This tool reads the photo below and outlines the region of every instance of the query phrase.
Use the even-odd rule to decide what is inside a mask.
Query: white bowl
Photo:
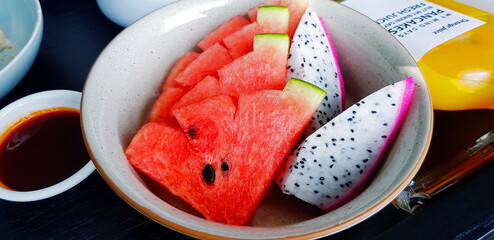
[[[37,55],[41,43],[43,28],[43,19],[41,7],[38,0],[0,0],[0,27],[4,32],[8,41],[8,45],[13,48],[7,48],[0,52],[0,100],[8,93],[21,81],[32,65]]]
[[[68,107],[76,109],[80,109],[81,92],[65,90],[52,90],[37,93],[24,97],[8,105],[0,110],[0,130],[4,131],[15,122],[35,111],[40,110],[58,107]],[[0,187],[0,199],[21,202],[25,202],[39,200],[51,197],[61,193],[73,187],[90,175],[95,169],[92,161],[89,161],[84,167],[68,178],[52,186],[37,190],[31,191],[16,191],[7,189]]]
[[[121,26],[126,27],[133,23],[147,14],[161,7],[176,1],[178,0],[141,0],[137,1],[133,0],[97,0],[97,3],[100,9],[106,17],[116,24]]]
[[[199,238],[232,238],[255,239],[292,238],[306,239],[326,236],[350,227],[369,217],[391,202],[406,186],[420,167],[429,145],[432,132],[432,104],[426,84],[415,62],[405,48],[385,30],[366,17],[346,7],[328,0],[312,0],[312,7],[324,20],[334,42],[346,87],[347,106],[385,85],[399,81],[411,76],[416,80],[416,90],[409,111],[395,140],[365,190],[357,197],[341,207],[328,213],[289,197],[278,195],[265,200],[256,212],[251,226],[232,226],[206,220],[183,201],[158,187],[136,172],[126,159],[124,151],[137,131],[146,122],[153,104],[159,95],[164,78],[178,58],[188,51],[197,50],[196,44],[205,35],[230,18],[238,14],[246,14],[247,10],[263,0],[182,0],[162,8],[146,16],[121,32],[104,50],[94,64],[88,76],[83,93],[81,116],[85,139],[92,158],[99,172],[112,189],[132,206],[150,218],[177,231]]]

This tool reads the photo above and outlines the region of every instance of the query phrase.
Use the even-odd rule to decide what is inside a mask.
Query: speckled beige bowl
[[[236,14],[245,14],[249,8],[262,1],[218,0],[205,1],[199,0],[182,0],[151,13],[126,29],[113,40],[97,59],[89,75],[83,92],[82,107],[82,123],[87,145],[97,169],[109,185],[127,202],[145,215],[166,226],[186,234],[200,238],[231,238],[254,239],[285,238],[317,238],[338,232],[362,221],[378,211],[393,200],[412,178],[422,163],[429,145],[432,129],[432,110],[430,97],[424,80],[414,61],[405,49],[389,34],[367,18],[343,6],[328,0],[313,0],[312,6],[324,19],[334,42],[339,59],[347,93],[347,106],[385,85],[413,76],[417,86],[409,112],[394,142],[363,193],[345,205],[327,214],[293,198],[276,194],[263,202],[257,211],[251,226],[232,226],[208,221],[182,201],[161,188],[144,176],[139,175],[126,160],[123,152],[136,132],[146,121],[154,102],[159,95],[164,78],[176,60],[187,51],[196,49],[195,44],[207,33]]]

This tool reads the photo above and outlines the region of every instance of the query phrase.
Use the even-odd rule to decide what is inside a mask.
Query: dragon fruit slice
[[[343,82],[338,65],[337,58],[330,39],[323,22],[312,8],[308,7],[301,19],[293,38],[289,54],[287,70],[287,80],[293,78],[302,79],[315,85],[327,92],[326,97],[316,112],[303,135],[307,136],[328,122],[344,110],[344,89]]]
[[[414,82],[412,78],[402,81],[383,88],[356,103],[311,135],[286,158],[275,180],[285,194],[292,195],[328,211],[340,206],[359,194],[364,184],[379,161],[393,138],[406,114],[411,101],[414,89]]]

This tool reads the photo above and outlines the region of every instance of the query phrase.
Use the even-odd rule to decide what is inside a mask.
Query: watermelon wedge
[[[191,90],[186,93],[173,105],[172,110],[183,107],[187,106],[193,103],[199,102],[205,99],[213,97],[218,95],[222,95],[223,93],[222,87],[221,87],[217,78],[213,76],[208,76],[205,78],[191,89]]]
[[[245,26],[251,23],[243,17],[239,15],[237,15],[226,22],[212,32],[205,36],[197,45],[197,46],[203,50],[205,50],[212,46],[216,43],[223,45],[222,39],[231,34],[244,27]]]
[[[185,88],[189,89],[209,75],[213,75],[217,74],[217,70],[231,62],[232,60],[226,48],[217,43],[216,43],[198,56],[195,60],[190,63],[175,79],[175,81]]]
[[[290,17],[289,30],[288,35],[292,38],[295,32],[300,20],[306,9],[310,4],[311,0],[269,0],[266,2],[249,9],[248,14],[251,22],[256,22],[258,19],[258,10],[261,6],[274,5],[284,6],[288,7],[290,13]]]
[[[182,56],[175,64],[170,71],[162,87],[162,91],[165,91],[166,88],[171,87],[180,87],[180,83],[179,85],[175,80],[176,76],[186,69],[186,67],[200,55],[199,53],[193,52],[188,52]]]
[[[230,96],[221,96],[213,97],[174,111],[180,124],[185,129],[179,130],[164,123],[151,122],[142,127],[124,153],[132,165],[161,184],[172,193],[180,197],[210,220],[235,225],[245,225],[250,221],[284,158],[290,151],[325,95],[324,91],[313,85],[299,80],[291,80],[283,91],[277,90],[266,90],[253,93],[240,95],[236,107]],[[191,127],[199,126],[191,132]]]
[[[254,42],[254,51],[243,56],[237,59],[231,63],[218,70],[219,80],[228,95],[238,97],[240,93],[248,93],[260,90],[269,89],[281,90],[285,85],[286,68],[289,44],[289,39],[287,35],[283,34],[256,34]]]
[[[290,13],[288,8],[283,6],[263,6],[259,8],[258,16],[258,21],[246,26],[223,39],[223,41],[233,59],[235,59],[248,53],[253,51],[254,38],[256,34],[269,33],[276,33],[287,34],[289,29],[289,25]]]
[[[262,6],[279,6],[280,4],[280,0],[269,0],[265,2],[255,6],[248,10],[248,15],[251,22],[256,22],[257,20],[258,8]]]
[[[185,94],[185,90],[181,88],[177,87],[167,87],[156,101],[151,111],[148,122],[166,122],[172,125],[177,125],[176,120],[171,111],[176,102]]]

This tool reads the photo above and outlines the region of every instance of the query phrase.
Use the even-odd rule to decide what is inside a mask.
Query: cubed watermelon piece
[[[279,6],[259,6],[258,21],[249,25],[234,33],[226,37],[223,41],[233,59],[235,59],[252,51],[255,34],[268,33],[277,33],[286,34],[288,33],[289,19],[290,14],[287,7]]]
[[[269,89],[276,89],[281,90],[285,86],[286,80],[286,68],[289,43],[289,39],[287,35],[283,34],[259,34],[255,36],[254,45],[254,51],[239,58],[222,68],[218,70],[220,83],[228,95],[238,97],[240,93],[248,93],[260,90]]]
[[[136,135],[125,152],[130,163],[135,167],[161,184],[174,194],[180,197],[210,220],[229,224],[244,225],[250,221],[284,158],[289,152],[312,116],[324,96],[323,91],[310,84],[302,83],[303,90],[293,91],[292,87],[282,91],[274,90],[259,91],[251,94],[242,94],[239,98],[237,108],[228,96],[219,96],[184,107],[192,111],[182,111],[179,118],[180,124],[185,129],[179,130],[162,123],[147,123]],[[214,145],[210,154],[198,154],[191,145],[194,137],[199,137],[201,146]],[[197,129],[191,132],[191,126],[202,126]],[[232,109],[236,109],[235,115],[232,117]],[[317,96],[317,102],[313,96]]]
[[[178,75],[175,79],[177,83],[186,88],[189,89],[196,85],[199,82],[209,75],[217,75],[217,70],[222,67],[230,63],[232,60],[226,48],[217,43],[199,55],[195,60],[188,65],[183,72]]]
[[[178,87],[167,87],[156,101],[153,107],[148,121],[151,122],[166,122],[176,126],[176,121],[171,111],[176,102],[187,92],[183,89]]]
[[[251,23],[243,17],[239,15],[237,15],[226,22],[212,32],[205,36],[197,45],[197,46],[203,50],[205,50],[212,46],[216,43],[223,44],[222,39]]]
[[[200,55],[199,53],[195,52],[188,52],[185,54],[177,61],[168,74],[164,83],[162,87],[162,91],[163,91],[168,87],[180,87],[180,86],[175,80],[176,76],[186,69],[186,67]]]

